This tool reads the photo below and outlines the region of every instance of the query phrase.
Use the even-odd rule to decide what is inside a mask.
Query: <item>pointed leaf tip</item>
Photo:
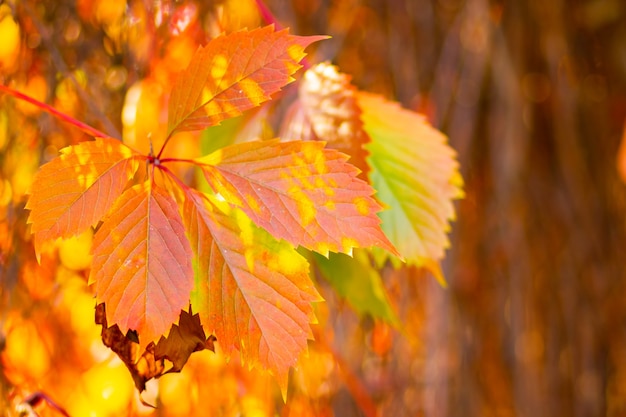
[[[178,77],[172,89],[168,112],[168,136],[181,131],[203,129],[217,124],[224,119],[233,117],[270,99],[270,96],[292,81],[292,75],[302,66],[298,63],[305,56],[304,49],[312,43],[324,39],[324,35],[305,37],[290,35],[287,29],[275,32],[272,25],[250,31],[241,31],[215,38],[204,47],[200,47],[193,56],[189,65]]]

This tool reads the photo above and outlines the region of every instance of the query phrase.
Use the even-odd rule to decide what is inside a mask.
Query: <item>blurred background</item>
[[[626,150],[619,150],[626,117],[626,3],[620,0],[489,1],[485,0],[265,0],[266,15],[298,35],[328,34],[333,37],[312,49],[311,62],[329,60],[351,76],[356,87],[382,94],[426,115],[456,149],[465,183],[465,198],[457,202],[457,219],[451,231],[451,247],[442,266],[449,286],[443,289],[429,274],[410,268],[381,270],[385,286],[403,324],[402,332],[368,317],[360,317],[321,280],[321,290],[327,301],[317,312],[321,322],[309,356],[294,373],[286,406],[271,381],[207,351],[193,356],[185,372],[158,380],[157,411],[139,405],[123,366],[99,342],[99,330],[93,323],[91,291],[86,287],[90,234],[62,245],[37,265],[26,229],[25,194],[38,165],[57,155],[58,149],[84,139],[83,134],[23,104],[0,98],[0,203],[3,207],[0,240],[3,395],[0,403],[10,416],[29,394],[43,391],[73,415],[137,415],[512,416],[626,416],[626,281],[624,247],[626,232]],[[89,0],[46,2],[28,0],[0,3],[0,80],[108,133],[123,132],[125,141],[138,148],[149,146],[141,138],[166,122],[161,104],[175,74],[185,66],[196,47],[221,32],[265,24],[255,1],[107,1]],[[177,154],[196,156],[196,136],[179,140]],[[51,406],[42,408],[41,415],[57,415]]]

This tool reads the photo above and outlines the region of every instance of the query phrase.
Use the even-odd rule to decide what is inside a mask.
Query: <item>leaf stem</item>
[[[42,392],[35,392],[24,399],[24,401],[20,404],[28,409],[23,411],[31,412],[35,415],[33,409],[42,402],[46,402],[49,406],[60,414],[66,417],[69,417],[69,414],[46,394]]]
[[[154,171],[155,173],[155,168],[156,164],[150,162],[149,158],[148,161],[147,159],[149,165],[148,168],[148,175],[151,182],[151,185],[155,185],[156,184],[155,180],[155,176]]]
[[[269,24],[274,24],[276,30],[282,29],[282,25],[280,23],[269,9],[262,0],[256,0],[256,4],[260,14],[264,21]]]
[[[162,159],[160,158],[167,144],[171,138],[172,136],[172,134],[170,133],[165,140],[157,155],[156,154],[156,159],[160,159],[158,160]]]
[[[264,2],[263,0],[255,0],[258,9],[261,16],[266,23],[274,25],[276,31],[282,30],[283,26],[275,16]],[[300,62],[304,69],[304,70],[308,70],[311,66],[307,58],[305,57]]]
[[[159,169],[177,184],[182,190],[186,192],[190,190],[191,188],[180,180],[170,169],[165,166],[161,164],[155,166],[159,168]]]
[[[158,160],[162,163],[169,162],[184,162],[198,165],[198,164],[195,160],[191,159],[177,158],[164,158]]]
[[[106,134],[106,137],[112,137],[121,141],[121,135],[117,129],[99,107],[95,105],[97,101],[92,98],[80,84],[73,73],[68,67],[52,38],[53,30],[46,26],[38,17],[34,11],[26,2],[22,2],[27,14],[31,18],[33,23],[40,35],[47,50],[50,54],[52,61],[58,70],[62,74],[70,79],[75,88],[78,95],[82,101],[87,107],[90,112],[96,117],[111,134]]]
[[[103,138],[110,137],[110,136],[86,124],[75,119],[68,115],[57,110],[49,105],[39,101],[29,96],[2,84],[0,84],[0,91],[27,102],[36,106],[48,113],[58,118],[75,126],[90,136]]]

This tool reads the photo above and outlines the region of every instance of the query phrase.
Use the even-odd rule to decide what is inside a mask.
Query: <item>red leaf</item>
[[[94,141],[81,143],[61,150],[61,155],[41,167],[34,179],[31,195],[25,207],[31,211],[28,219],[34,238],[35,248],[38,253],[45,242],[77,235],[96,224],[110,209],[138,168],[138,154],[118,141],[110,138],[99,138]]]
[[[94,258],[90,278],[90,284],[95,283],[98,302],[106,302],[106,318],[109,325],[117,324],[123,334],[132,329],[138,332],[142,349],[151,341],[157,341],[178,319],[181,310],[188,307],[189,295],[193,285],[193,270],[191,264],[192,251],[184,233],[183,223],[174,200],[163,190],[147,182],[135,186],[124,192],[112,209],[95,235],[93,245]]]
[[[259,226],[264,228],[276,237],[318,252],[327,256],[328,251],[350,253],[353,247],[379,246],[394,254],[399,255],[380,228],[380,220],[376,214],[381,208],[371,196],[375,192],[367,183],[357,178],[358,169],[346,162],[346,155],[331,149],[324,149],[323,142],[311,142],[295,141],[282,143],[276,140],[233,145],[196,160],[203,165],[203,171],[209,184],[229,202],[240,208]]]
[[[173,87],[169,104],[168,137],[175,132],[201,129],[218,124],[222,120],[238,115],[242,112],[270,99],[270,95],[277,92],[294,79],[290,76],[300,68],[299,61],[305,56],[304,49],[312,43],[326,38],[322,36],[301,37],[289,35],[288,30],[274,32],[273,25],[249,31],[243,31],[215,38],[204,47],[200,47],[193,57],[187,69],[179,75]]]
[[[198,266],[196,289],[192,294],[192,306],[198,312],[205,330],[214,334],[226,353],[239,349],[243,359],[252,366],[257,365],[270,369],[276,376],[281,386],[285,391],[289,367],[295,364],[300,353],[306,349],[306,340],[312,336],[309,324],[314,319],[311,302],[322,300],[308,276],[308,262],[284,241],[278,241],[262,229],[255,226],[243,212],[211,196],[204,196],[190,189],[184,207],[184,217]]]

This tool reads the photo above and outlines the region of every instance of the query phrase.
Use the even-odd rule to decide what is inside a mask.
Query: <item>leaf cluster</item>
[[[173,364],[171,371],[181,370],[192,351],[212,347],[215,340],[227,355],[237,350],[248,365],[270,369],[285,392],[289,367],[294,365],[312,335],[310,324],[315,321],[312,304],[322,300],[309,275],[309,262],[296,249],[300,247],[328,256],[330,252],[352,255],[354,248],[378,247],[413,264],[427,266],[440,276],[438,263],[447,244],[445,233],[454,214],[450,200],[460,197],[460,183],[453,151],[446,145],[445,137],[434,130],[419,116],[381,98],[355,90],[346,76],[324,63],[306,71],[298,97],[283,125],[280,139],[231,144],[194,159],[165,158],[164,149],[181,132],[206,129],[265,102],[292,80],[307,46],[325,37],[300,37],[268,27],[218,37],[197,52],[172,87],[168,110],[167,137],[159,150],[146,154],[2,85],[1,90],[39,106],[93,135],[96,139],[63,149],[60,156],[41,167],[35,178],[27,207],[37,254],[49,243],[95,229],[92,266],[89,281],[95,287],[104,342],[124,359],[140,389],[148,378],[163,374],[162,361],[167,357]],[[174,172],[174,164],[195,165],[208,185],[201,190],[190,186]],[[396,320],[385,298],[378,295],[371,298],[381,306],[368,309],[392,322]],[[356,263],[384,262],[386,255],[373,251],[374,258],[357,256]],[[137,369],[138,357],[153,362],[151,374]],[[381,288],[379,277],[372,276],[372,289]],[[131,339],[138,343],[141,354],[132,353]],[[334,275],[333,267],[324,267],[323,272]],[[379,214],[383,204],[391,208]]]

